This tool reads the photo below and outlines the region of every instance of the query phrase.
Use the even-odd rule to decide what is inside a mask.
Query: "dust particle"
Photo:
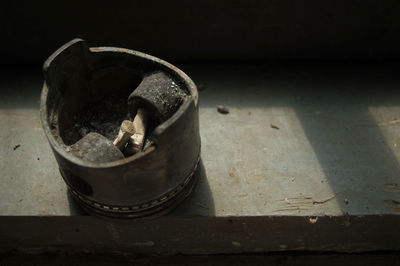
[[[18,149],[18,148],[22,145],[18,144],[14,146],[13,149],[14,150]]]
[[[278,126],[274,124],[270,124],[270,126],[271,128],[279,130],[280,129],[279,126]]]
[[[225,106],[219,105],[217,107],[217,111],[222,114],[228,114],[229,112],[229,108]]]
[[[236,241],[232,241],[232,245],[235,247],[241,247],[241,243]]]

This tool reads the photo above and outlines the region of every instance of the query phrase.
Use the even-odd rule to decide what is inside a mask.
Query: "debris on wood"
[[[13,149],[14,150],[18,149],[18,148],[22,145],[18,144],[14,146]]]
[[[279,130],[280,129],[279,126],[276,125],[271,123],[270,126],[271,128]]]
[[[292,210],[301,210],[304,208],[311,208],[312,205],[319,204],[323,204],[328,202],[335,198],[335,195],[334,195],[330,197],[322,200],[314,200],[313,197],[309,196],[301,196],[297,197],[285,198],[279,201],[283,203],[283,205],[281,209],[275,211]]]
[[[229,108],[225,106],[221,105],[218,105],[217,107],[217,111],[222,114],[228,114],[229,112]]]
[[[335,196],[331,196],[333,197],[330,197],[326,199],[318,201],[316,200],[313,201],[313,204],[323,204],[335,198]]]

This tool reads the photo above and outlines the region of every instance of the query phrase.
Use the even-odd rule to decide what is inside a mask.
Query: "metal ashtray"
[[[146,54],[131,50],[111,47],[103,47],[89,48],[84,40],[74,39],[60,48],[46,60],[43,67],[45,80],[42,91],[40,111],[43,128],[58,163],[61,174],[77,202],[89,213],[118,218],[131,218],[162,215],[171,210],[191,192],[197,178],[200,158],[200,142],[198,112],[198,94],[195,84],[185,73],[167,62]]]

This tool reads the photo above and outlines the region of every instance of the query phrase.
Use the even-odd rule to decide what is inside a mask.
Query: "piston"
[[[200,143],[197,88],[191,79],[176,67],[158,58],[133,50],[111,47],[89,47],[83,39],[74,39],[61,47],[46,60],[43,67],[44,79],[40,108],[42,125],[59,167],[61,174],[74,198],[84,210],[92,214],[114,218],[129,218],[154,217],[168,213],[190,194],[199,176]]]

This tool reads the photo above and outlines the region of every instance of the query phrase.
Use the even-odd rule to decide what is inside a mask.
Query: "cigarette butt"
[[[137,114],[134,119],[132,123],[134,128],[134,134],[131,135],[128,143],[124,151],[126,155],[130,155],[134,154],[143,150],[143,146],[145,141],[145,136],[146,132],[147,122],[148,115],[146,110],[141,108],[137,110]]]
[[[131,137],[135,132],[135,129],[132,122],[128,120],[124,120],[121,125],[117,138],[115,139],[113,143],[116,147],[122,151],[125,147],[126,145],[129,141]]]

